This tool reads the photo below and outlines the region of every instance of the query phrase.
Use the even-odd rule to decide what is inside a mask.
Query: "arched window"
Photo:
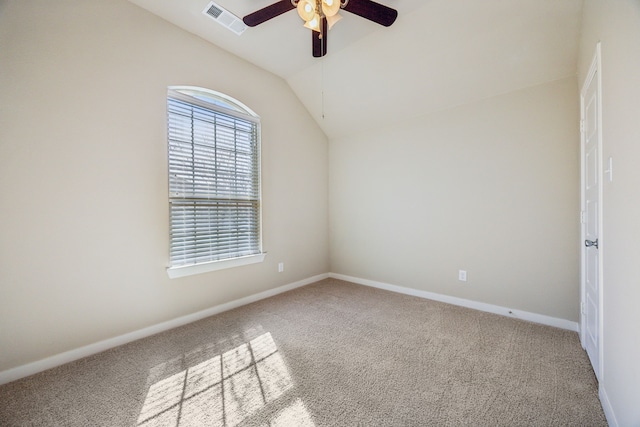
[[[202,88],[181,86],[169,88],[167,97],[168,107],[168,159],[170,219],[170,259],[169,276],[175,277],[262,261],[264,257],[261,245],[260,137],[260,121],[258,116],[240,102],[228,96]]]

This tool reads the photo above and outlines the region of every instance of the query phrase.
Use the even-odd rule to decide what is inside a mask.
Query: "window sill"
[[[175,267],[171,267],[167,268],[167,272],[170,278],[177,278],[214,271],[263,262],[266,255],[266,252],[254,255],[217,261],[194,265]]]

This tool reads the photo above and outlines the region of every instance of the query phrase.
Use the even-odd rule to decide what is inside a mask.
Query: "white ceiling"
[[[576,71],[582,0],[376,0],[399,11],[398,20],[390,27],[383,27],[347,12],[341,12],[343,18],[329,33],[327,55],[321,59],[311,57],[311,34],[293,10],[253,28],[238,36],[202,13],[210,0],[129,0],[176,25],[285,79],[329,138],[334,138],[375,129],[411,116],[416,116],[573,75]],[[219,4],[240,18],[277,0],[215,0]]]

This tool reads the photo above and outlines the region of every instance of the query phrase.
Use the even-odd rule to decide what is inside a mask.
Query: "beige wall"
[[[596,43],[601,40],[602,60],[602,105],[603,159],[613,158],[614,172],[613,182],[604,181],[602,248],[604,252],[603,283],[604,301],[604,350],[601,394],[610,406],[609,419],[611,425],[640,426],[640,311],[637,306],[640,301],[640,271],[637,266],[640,256],[640,130],[638,126],[640,117],[640,2],[636,0],[586,0],[584,5],[583,26],[579,65],[579,81],[582,85],[595,51]]]
[[[283,80],[238,59],[123,0],[61,0],[55,1],[1,1],[0,7],[0,371],[329,271],[328,255],[327,140]],[[166,90],[168,85],[197,85],[226,93],[246,104],[262,117],[264,249],[268,252],[265,263],[172,280],[164,272],[168,259],[168,217],[166,155]],[[277,273],[277,262],[285,262],[285,273]]]
[[[531,312],[574,321],[578,321],[579,279],[579,135],[578,131],[579,107],[576,79],[572,77],[409,120],[383,130],[330,142],[330,246],[332,272]],[[458,269],[468,271],[468,282],[458,282]]]

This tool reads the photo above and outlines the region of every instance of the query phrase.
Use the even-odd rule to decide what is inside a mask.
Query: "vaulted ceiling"
[[[311,52],[311,34],[294,10],[245,31],[240,37],[202,13],[210,0],[129,0],[178,26],[248,61],[285,79],[328,137],[333,138],[369,131],[412,117],[570,76],[576,74],[579,35],[581,22],[582,0],[376,0],[398,11],[398,20],[390,27],[383,27],[347,12],[341,12],[343,19],[330,30],[328,37],[328,54],[322,58],[313,58]],[[215,0],[218,4],[240,18],[277,0]]]

